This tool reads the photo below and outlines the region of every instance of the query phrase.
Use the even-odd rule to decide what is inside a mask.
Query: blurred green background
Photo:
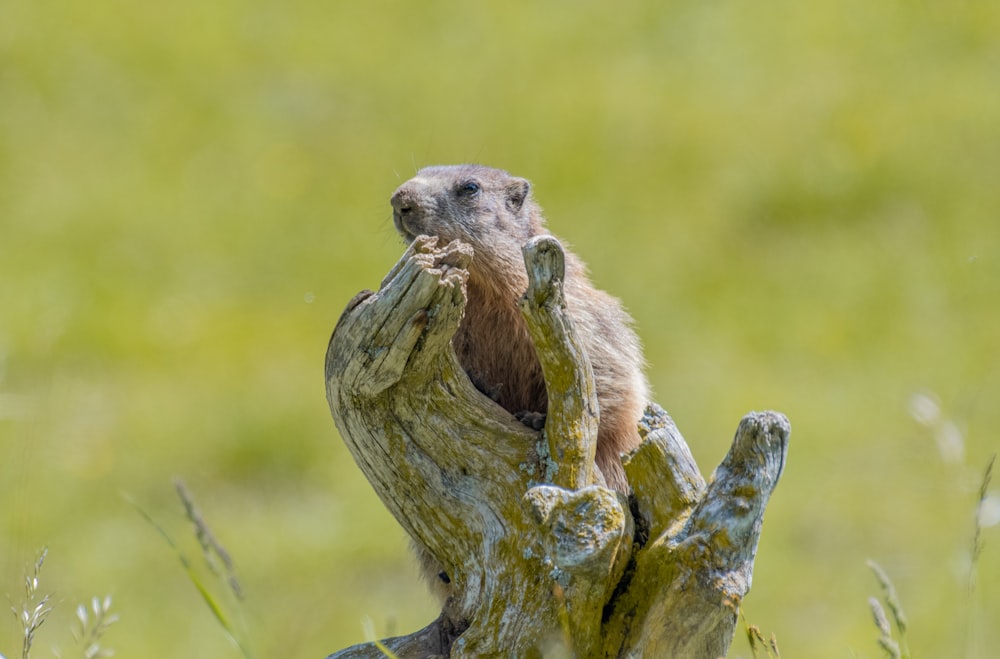
[[[768,510],[746,614],[791,657],[880,657],[866,599],[878,591],[864,559],[878,559],[894,579],[911,622],[910,645],[919,656],[985,656],[1000,643],[1000,533],[987,525],[975,592],[967,591],[977,491],[1000,424],[1000,10],[993,2],[692,2],[323,3],[264,0],[154,3],[9,0],[0,7],[0,590],[19,605],[24,567],[49,546],[41,584],[59,606],[36,640],[36,657],[55,644],[71,657],[70,621],[76,601],[110,592],[121,618],[105,638],[121,657],[237,657],[168,547],[121,495],[133,498],[199,559],[170,479],[184,477],[219,540],[230,550],[247,596],[243,607],[257,656],[316,658],[363,639],[366,616],[380,635],[413,631],[435,616],[399,527],[378,502],[337,435],[324,400],[323,357],[330,330],[353,293],[376,285],[404,248],[392,228],[388,196],[421,165],[475,160],[530,178],[552,228],[588,262],[597,284],[621,297],[636,318],[657,399],[677,420],[706,476],[725,454],[740,416],[751,409],[781,409],[794,424],[788,468]],[[20,630],[10,614],[0,621],[0,652],[17,656]],[[738,637],[731,656],[750,653]]]

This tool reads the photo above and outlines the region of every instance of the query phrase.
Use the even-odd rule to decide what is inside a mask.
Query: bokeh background
[[[19,606],[25,566],[47,545],[41,585],[58,607],[37,637],[34,656],[73,655],[69,628],[76,602],[110,593],[120,618],[104,639],[122,657],[238,657],[168,546],[127,500],[134,500],[200,565],[199,553],[171,481],[183,477],[215,534],[233,557],[246,597],[240,607],[256,656],[316,658],[365,638],[365,619],[377,635],[412,632],[435,616],[401,532],[364,481],[336,433],[324,399],[323,357],[330,330],[352,294],[377,284],[404,249],[392,227],[388,196],[421,165],[475,160],[530,178],[552,228],[588,262],[596,283],[623,299],[636,319],[657,400],[673,414],[706,475],[723,458],[740,416],[751,409],[775,408],[788,414],[794,426],[789,463],[767,513],[747,615],[791,657],[880,657],[866,598],[879,590],[864,561],[873,557],[893,576],[910,621],[909,642],[916,655],[986,657],[1000,642],[1000,534],[986,505],[976,586],[970,595],[969,573],[978,491],[1000,422],[1000,6],[991,2],[589,2],[366,2],[8,0],[0,5],[0,591]],[[11,615],[0,619],[0,653],[18,656],[20,627]],[[748,656],[748,644],[738,637],[730,655]]]

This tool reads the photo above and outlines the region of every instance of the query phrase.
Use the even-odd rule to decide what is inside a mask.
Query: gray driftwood
[[[599,484],[593,465],[599,413],[589,361],[577,337],[563,299],[564,262],[561,246],[551,237],[535,238],[523,250],[531,284],[521,303],[545,374],[550,408],[543,432],[532,431],[474,388],[449,345],[463,314],[467,265],[474,256],[470,247],[458,242],[438,246],[435,238],[418,237],[390,272],[378,292],[362,292],[350,304],[335,327],[326,358],[327,397],[337,426],[355,459],[383,502],[415,541],[438,559],[455,589],[438,618],[420,632],[379,642],[398,657],[452,656],[724,657],[733,637],[739,606],[748,589],[765,506],[783,470],[790,430],[787,418],[775,412],[749,413],[739,424],[731,449],[706,485],[678,429],[665,411],[651,403],[639,427],[645,442],[622,462],[635,494],[632,502]],[[375,642],[344,649],[331,657],[384,657]]]

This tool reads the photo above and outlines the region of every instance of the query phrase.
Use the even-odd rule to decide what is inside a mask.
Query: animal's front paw
[[[521,411],[514,414],[515,418],[530,428],[537,431],[543,429],[546,418],[546,414],[541,412],[527,411]]]

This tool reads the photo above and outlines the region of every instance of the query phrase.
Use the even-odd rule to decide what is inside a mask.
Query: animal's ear
[[[526,179],[520,178],[514,178],[506,184],[506,196],[507,204],[512,211],[519,211],[530,193],[531,187],[530,183]]]

